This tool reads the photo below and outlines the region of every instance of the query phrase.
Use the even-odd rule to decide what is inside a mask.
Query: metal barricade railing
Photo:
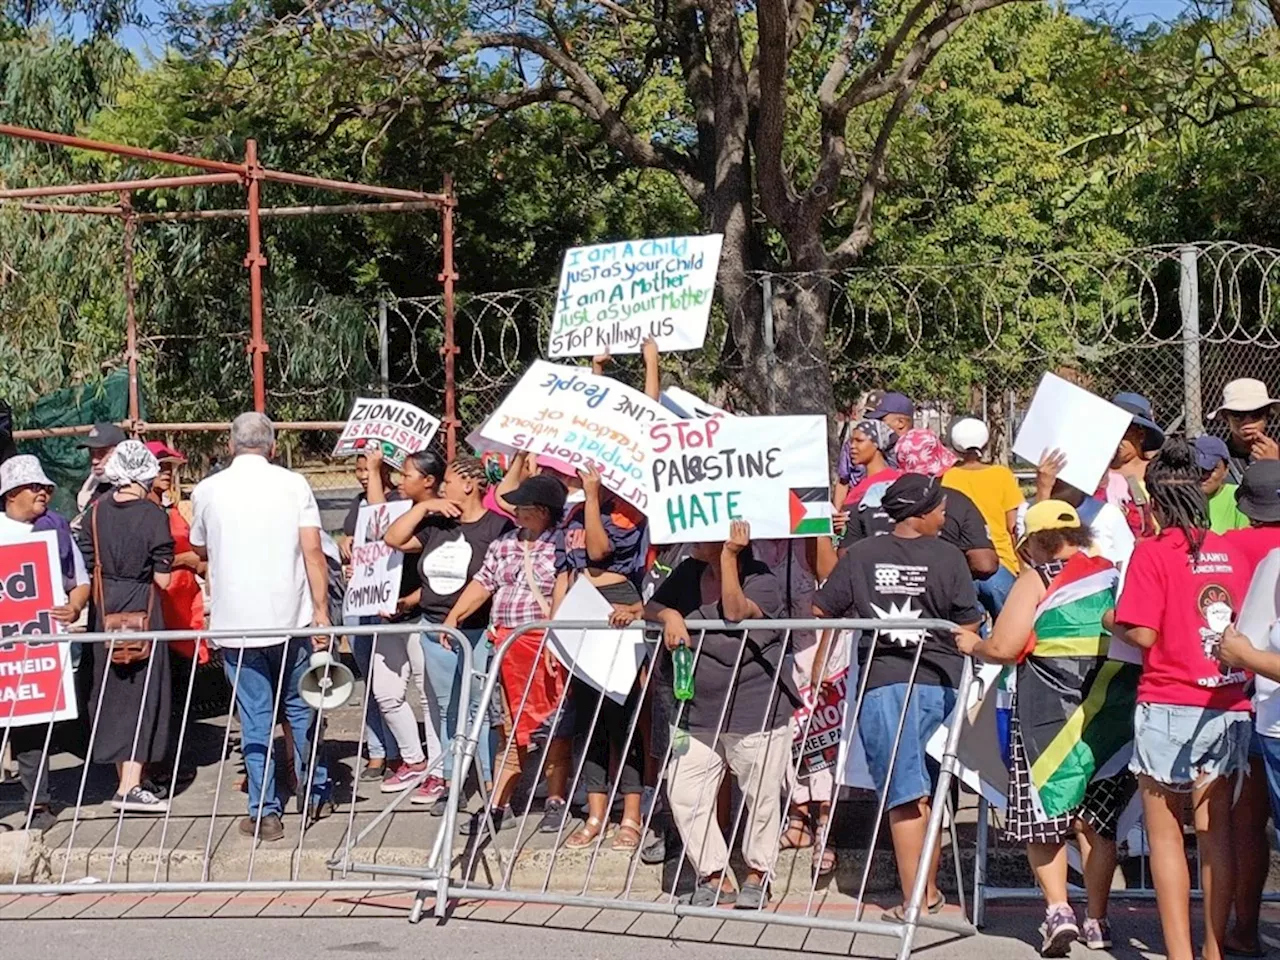
[[[760,855],[748,870],[768,888],[791,885],[774,873],[794,786],[791,709],[775,710],[778,697],[793,687],[788,677],[797,631],[895,631],[895,636],[918,637],[928,630],[949,632],[953,625],[942,620],[865,620],[687,621],[693,648],[695,689],[705,657],[717,666],[727,694],[713,707],[714,723],[700,710],[701,729],[690,730],[691,701],[675,701],[658,767],[658,794],[664,785],[681,848],[674,876],[657,899],[635,888],[640,845],[627,845],[627,869],[606,892],[594,893],[591,884],[607,838],[609,818],[621,786],[621,767],[639,734],[647,699],[655,692],[656,659],[614,633],[613,650],[602,660],[594,650],[589,668],[580,661],[592,638],[611,630],[602,622],[541,622],[523,625],[502,640],[493,656],[479,710],[463,746],[461,779],[474,759],[480,737],[487,735],[487,705],[506,694],[508,743],[494,764],[497,809],[501,811],[514,792],[502,775],[515,753],[523,768],[531,726],[545,738],[531,777],[535,785],[546,778],[552,740],[565,737],[562,725],[568,712],[586,707],[590,717],[576,716],[572,728],[584,747],[567,784],[562,776],[555,788],[567,804],[579,789],[590,742],[598,735],[608,686],[617,666],[634,658],[635,686],[613,691],[625,695],[625,728],[606,731],[611,740],[603,823],[580,849],[587,855],[582,881],[552,883],[556,868],[564,869],[567,814],[556,824],[550,852],[530,849],[534,796],[529,789],[518,815],[506,816],[488,803],[472,819],[471,837],[445,876],[433,871],[418,895],[411,919],[420,918],[428,894],[435,893],[438,916],[448,901],[500,901],[666,914],[676,917],[729,918],[718,908],[683,902],[678,893],[684,860],[716,864],[716,902],[726,887],[730,864],[710,838],[720,826],[713,808],[726,772],[734,772],[741,796],[728,827],[728,844],[745,828],[744,844]],[[956,709],[945,743],[915,879],[900,919],[864,919],[872,864],[888,800],[888,783],[879,791],[877,811],[851,919],[822,913],[816,874],[811,870],[802,908],[788,895],[771,910],[766,897],[755,908],[734,910],[732,920],[885,936],[898,939],[901,958],[910,955],[917,927],[926,926],[963,934],[974,932],[968,923],[930,916],[923,909],[934,851],[939,847],[952,784],[963,711]],[[761,728],[741,733],[738,698],[746,669],[762,673],[770,689],[758,708]],[[910,671],[887,767],[894,770],[917,680],[923,644],[908,640]],[[688,788],[707,768],[687,772],[680,762],[691,755],[693,743],[716,772],[699,784],[690,810]],[[863,669],[844,731],[857,730],[868,691],[869,670]],[[545,853],[541,877],[526,885],[516,878],[519,863]],[[814,844],[814,864],[825,854],[837,806],[833,795],[831,813]],[[972,664],[965,658],[955,703],[965,704],[973,678]],[[487,883],[475,878],[482,854],[492,850],[497,862]],[[638,833],[642,843],[653,826],[656,803],[643,816]],[[569,691],[595,687],[585,704],[575,702]],[[807,711],[799,742],[807,739],[814,711]],[[750,754],[744,753],[743,740],[755,737]],[[872,639],[867,664],[875,658],[877,641]],[[701,839],[686,835],[701,822]],[[638,638],[643,625],[626,629]],[[617,711],[610,707],[610,723],[618,722]],[[716,650],[706,648],[710,632]],[[959,875],[958,845],[952,833]],[[702,669],[704,685],[712,671]]]
[[[161,723],[160,711],[171,711],[176,704],[162,702],[163,695],[149,696],[153,690],[168,690],[168,643],[175,641],[231,642],[277,641],[243,650],[230,646],[220,647],[229,693],[229,714],[222,732],[210,810],[174,811],[181,768],[190,758],[193,700],[197,684],[198,657],[192,657],[180,714],[173,715],[177,725],[170,742],[177,742],[164,762],[172,795],[163,813],[145,814],[142,821],[120,809],[113,815],[116,824],[106,834],[95,832],[91,854],[86,854],[85,875],[72,877],[72,864],[77,862],[75,842],[100,805],[87,794],[95,744],[109,724],[114,739],[120,739],[119,693],[113,705],[112,682],[127,682],[109,666],[109,643],[121,641],[121,634],[63,634],[25,643],[16,639],[0,642],[0,650],[25,646],[27,653],[7,679],[16,691],[24,687],[24,681],[46,666],[41,651],[57,650],[56,678],[44,671],[41,681],[56,683],[60,689],[67,673],[76,669],[72,650],[77,648],[103,664],[86,697],[78,693],[77,720],[42,720],[43,734],[23,736],[24,744],[39,739],[38,761],[32,748],[23,759],[28,769],[35,768],[35,782],[23,785],[29,795],[24,816],[28,824],[39,805],[41,781],[51,777],[51,759],[58,725],[88,722],[87,741],[65,840],[50,849],[55,867],[48,877],[20,883],[20,873],[34,838],[29,830],[16,856],[13,874],[0,877],[0,895],[84,893],[84,876],[92,877],[94,893],[353,891],[415,891],[430,883],[433,871],[450,862],[457,807],[464,779],[456,776],[449,785],[447,809],[428,848],[423,842],[423,867],[402,879],[377,867],[378,879],[350,880],[348,875],[365,867],[352,859],[362,841],[396,811],[417,784],[438,773],[445,760],[445,751],[418,773],[410,788],[396,795],[368,824],[361,824],[358,809],[358,762],[352,778],[352,796],[343,837],[325,862],[326,877],[304,876],[301,868],[312,812],[312,799],[333,788],[332,776],[316,783],[327,715],[333,711],[322,699],[317,710],[303,713],[294,706],[292,719],[288,705],[302,667],[314,646],[335,652],[338,638],[373,635],[373,658],[377,658],[378,645],[412,644],[424,635],[434,642],[446,637],[458,652],[461,677],[473,679],[472,647],[463,633],[450,628],[414,623],[234,631],[160,631],[128,634],[130,640],[150,639],[156,644],[143,664],[125,668],[134,687],[141,672],[141,690],[130,693],[138,702],[137,716],[133,718],[128,757],[150,756],[141,743]],[[234,716],[238,715],[243,682],[251,674],[258,685],[269,684],[269,716],[256,718],[259,729],[265,723],[265,743],[253,743],[253,751],[263,750],[261,757],[252,756],[241,721],[242,752],[251,799],[245,810],[254,824],[242,877],[211,876],[215,855],[227,845],[228,813],[222,809]],[[292,728],[294,769],[304,775],[294,789],[303,819],[289,855],[288,876],[254,877],[270,779],[274,774],[274,728],[284,708],[284,720],[307,725],[305,733]],[[8,709],[0,708],[0,757],[15,740],[15,731],[30,731],[33,727],[16,725],[18,698],[16,694]],[[138,848],[134,826],[145,821],[143,836],[154,840],[141,859],[155,862],[148,878],[134,861]],[[357,760],[365,745],[364,716],[374,689],[367,676],[360,711]],[[457,736],[446,749],[454,752],[454,769],[461,772],[463,737]],[[250,764],[262,766],[255,809]],[[191,841],[198,852],[198,876],[191,866]],[[324,689],[334,668],[325,666],[319,678]],[[93,876],[94,864],[105,867],[106,878]],[[202,837],[192,835],[207,817],[208,826]],[[91,683],[82,665],[79,689]],[[178,834],[189,843],[185,850],[178,851]],[[463,719],[469,698],[460,698]],[[305,761],[295,754],[298,749],[306,750]],[[61,869],[55,868],[60,850]]]

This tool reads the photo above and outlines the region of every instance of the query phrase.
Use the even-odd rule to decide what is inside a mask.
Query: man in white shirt
[[[321,544],[321,520],[314,496],[304,477],[270,463],[275,453],[274,427],[265,415],[250,412],[237,417],[231,426],[231,465],[197,485],[193,493],[192,547],[207,562],[211,596],[210,627],[215,630],[291,629],[330,626],[327,603],[328,574]],[[242,731],[242,750],[249,781],[248,816],[239,824],[240,833],[270,841],[283,838],[282,805],[276,794],[271,746],[278,690],[293,740],[294,765],[300,792],[311,784],[307,807],[308,823],[331,813],[330,784],[323,751],[317,749],[315,767],[308,778],[315,714],[299,696],[299,681],[307,669],[312,650],[328,647],[329,638],[248,637],[236,640],[220,640],[226,674],[235,691]]]

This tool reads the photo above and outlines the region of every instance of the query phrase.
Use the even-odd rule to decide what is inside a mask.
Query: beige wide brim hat
[[[1210,414],[1211,420],[1224,411],[1235,412],[1248,412],[1267,408],[1280,402],[1275,398],[1270,397],[1268,388],[1262,381],[1249,378],[1242,378],[1231,381],[1224,387],[1222,404]]]

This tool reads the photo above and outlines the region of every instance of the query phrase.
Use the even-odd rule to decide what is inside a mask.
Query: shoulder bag
[[[153,584],[148,583],[148,601],[146,610],[107,613],[105,606],[101,557],[102,553],[98,536],[97,519],[99,504],[94,504],[90,511],[91,533],[94,552],[94,588],[97,607],[102,613],[104,633],[134,633],[151,630],[151,618],[155,589]],[[111,663],[118,666],[128,666],[147,660],[151,654],[153,641],[149,639],[122,639],[109,641],[108,647]]]

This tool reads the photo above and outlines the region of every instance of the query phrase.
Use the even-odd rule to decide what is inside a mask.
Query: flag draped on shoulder
[[[1033,642],[1017,673],[1017,717],[1031,775],[1032,793],[1037,815],[1046,819],[1070,812],[1082,803],[1086,788],[1097,773],[1132,742],[1137,683],[1140,669],[1137,665],[1108,659],[1109,637],[1101,622],[1114,609],[1119,576],[1110,560],[1074,554],[1051,583],[1035,614]]]

